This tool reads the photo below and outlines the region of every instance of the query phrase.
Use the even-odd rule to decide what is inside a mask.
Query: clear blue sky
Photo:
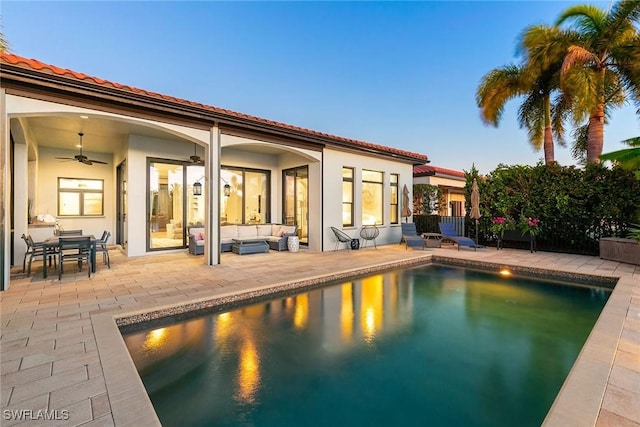
[[[332,134],[427,154],[433,165],[467,171],[474,162],[482,173],[488,173],[499,164],[536,164],[544,153],[534,152],[516,121],[517,100],[510,101],[499,128],[483,126],[475,102],[475,92],[482,76],[492,69],[516,61],[515,48],[518,35],[530,24],[553,24],[559,13],[577,1],[434,2],[116,2],[38,2],[2,0],[1,10],[3,30],[13,53],[72,70],[140,88]],[[620,140],[640,135],[640,122],[632,105],[615,111],[605,131],[605,152],[623,148]],[[556,148],[556,158],[562,165],[573,164],[569,149]],[[594,2],[598,7],[607,8],[610,2]]]

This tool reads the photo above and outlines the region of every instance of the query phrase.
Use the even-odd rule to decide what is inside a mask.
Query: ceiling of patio
[[[79,116],[44,116],[40,117],[29,117],[21,119],[37,142],[38,146],[70,150],[74,151],[78,149],[79,139],[78,133],[83,131],[83,150],[88,152],[105,153],[110,153],[127,140],[129,134],[133,134],[162,139],[170,139],[174,141],[178,138],[161,130],[142,125],[109,119],[91,117],[84,119]]]

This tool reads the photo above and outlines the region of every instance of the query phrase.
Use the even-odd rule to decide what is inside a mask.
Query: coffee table
[[[233,239],[232,252],[241,255],[256,253],[269,253],[269,246],[265,239],[255,239],[251,238],[247,239],[239,238],[237,239]]]

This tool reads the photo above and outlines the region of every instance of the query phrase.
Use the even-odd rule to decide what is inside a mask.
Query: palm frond
[[[573,158],[577,161],[577,163],[582,165],[586,164],[586,157],[588,141],[588,135],[589,127],[588,123],[583,125],[576,128],[572,133],[573,139],[571,153]]]
[[[565,133],[565,129],[564,125],[571,115],[572,101],[568,94],[561,92],[557,93],[552,103],[551,116],[551,124],[555,142],[562,147],[566,146],[566,142],[564,137]]]
[[[556,22],[557,27],[566,24],[570,25],[579,33],[591,35],[599,34],[606,25],[607,19],[607,14],[601,9],[592,5],[576,5],[565,10],[559,17]]]
[[[506,102],[511,99],[526,93],[525,77],[523,74],[522,69],[514,65],[510,64],[501,68],[494,69],[484,76],[477,91],[476,98],[477,105],[481,110],[481,118],[486,124],[490,124],[497,127],[502,115]]]
[[[600,59],[592,52],[580,46],[572,45],[567,49],[567,53],[564,58],[561,70],[561,74],[562,76],[568,73],[574,66],[578,65],[585,66],[600,66]]]
[[[532,146],[537,152],[543,145],[544,129],[545,125],[544,114],[544,99],[538,92],[531,92],[525,99],[518,111],[518,119],[521,128],[525,128],[527,130],[529,141]]]
[[[563,78],[562,84],[563,90],[572,100],[572,114],[574,125],[577,126],[584,121],[596,107],[600,100],[601,88],[601,79],[600,75],[590,68],[584,67],[576,67]]]

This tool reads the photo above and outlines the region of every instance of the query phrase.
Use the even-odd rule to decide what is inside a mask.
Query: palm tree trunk
[[[554,150],[554,146],[551,125],[545,127],[544,134],[544,148],[545,164],[549,164],[555,161]]]
[[[606,70],[603,66],[600,70],[601,93],[598,104],[589,119],[589,124],[587,144],[587,163],[592,163],[596,164],[600,162],[599,156],[601,155],[603,150],[604,130],[604,114],[605,98],[604,94],[605,74]]]
[[[551,124],[551,110],[550,97],[547,93],[544,100],[545,106],[545,125],[544,132],[543,147],[545,159],[545,164],[549,164],[555,161],[554,150],[554,145]]]
[[[587,163],[592,163],[596,164],[600,162],[599,157],[602,153],[603,149],[604,127],[604,103],[602,103],[597,106],[596,113],[589,118],[589,124],[587,146]]]

